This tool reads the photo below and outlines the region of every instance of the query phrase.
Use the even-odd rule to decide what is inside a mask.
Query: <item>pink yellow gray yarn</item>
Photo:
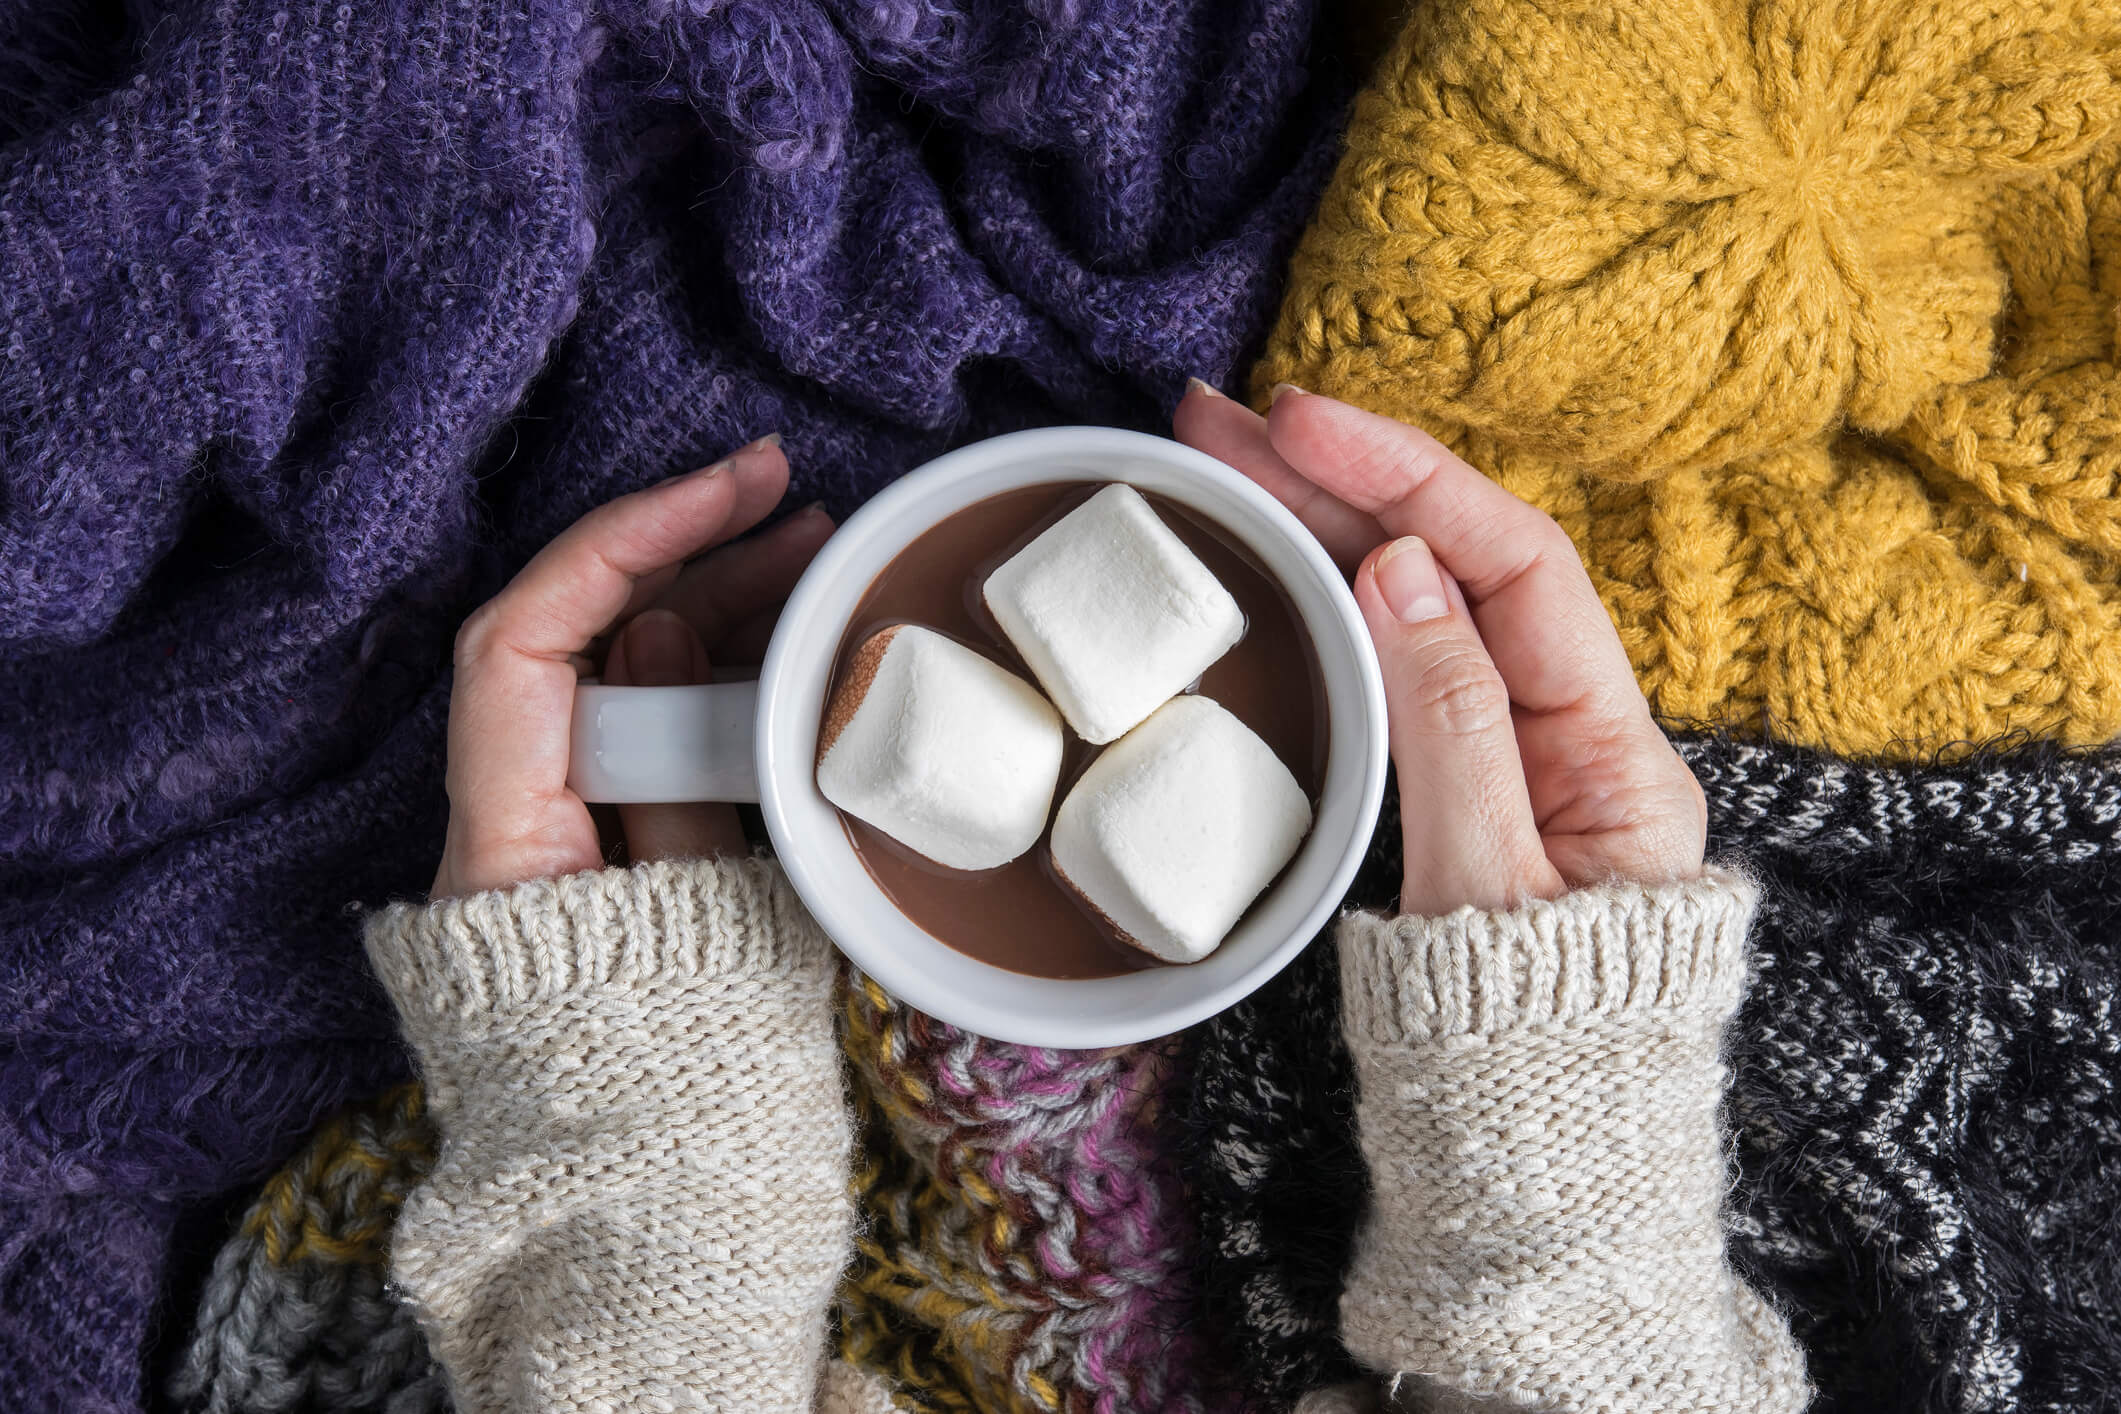
[[[923,1410],[1093,1414],[1234,1408],[1240,1401],[1214,1393],[1194,1335],[1194,1237],[1169,1148],[1157,1135],[1173,1054],[1159,1046],[1080,1052],[1014,1046],[975,1036],[905,1007],[857,972],[845,992],[843,1040],[863,1136],[853,1181],[865,1216],[857,1262],[841,1290],[841,1354],[892,1378],[905,1405]]]
[[[434,1164],[436,1138],[418,1085],[408,1083],[327,1118],[288,1165],[268,1181],[215,1261],[201,1296],[192,1336],[170,1387],[180,1408],[200,1414],[357,1414],[448,1414],[446,1386],[411,1313],[386,1285],[388,1244],[401,1204]]]
[[[1236,1394],[1216,1391],[1193,1326],[1198,1248],[1161,1120],[1175,1053],[1166,1045],[1083,1052],[1011,1046],[950,1027],[898,1003],[857,972],[844,988],[841,1033],[861,1136],[852,1182],[864,1216],[856,1260],[840,1290],[840,1353],[892,1381],[902,1407],[944,1414],[1208,1414],[1242,1405]],[[264,1189],[217,1260],[174,1391],[184,1407],[222,1414],[274,1414],[299,1408],[429,1414],[447,1405],[417,1326],[384,1285],[385,1256],[400,1202],[433,1163],[435,1140],[415,1084],[335,1115]]]

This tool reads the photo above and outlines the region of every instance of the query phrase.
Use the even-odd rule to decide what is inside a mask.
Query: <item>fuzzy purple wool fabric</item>
[[[346,905],[424,889],[439,847],[449,647],[457,622],[537,547],[591,506],[778,428],[796,469],[795,496],[843,514],[895,475],[953,444],[1026,425],[1082,420],[1157,428],[1188,374],[1218,379],[1243,362],[1272,309],[1285,256],[1333,157],[1343,86],[1311,52],[1315,0],[699,0],[665,5],[577,0],[151,0],[76,6],[4,0],[0,17],[0,976],[0,1409],[138,1410],[154,1373],[150,1334],[183,1220],[269,1170],[327,1108],[403,1072],[386,1006],[364,971]]]

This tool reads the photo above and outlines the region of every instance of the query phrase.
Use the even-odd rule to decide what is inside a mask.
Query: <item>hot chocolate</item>
[[[998,868],[969,873],[940,865],[844,812],[842,821],[869,874],[909,919],[956,950],[991,964],[1031,975],[1077,979],[1118,975],[1157,963],[1119,941],[1112,927],[1055,878],[1045,841]],[[869,585],[838,647],[834,692],[853,669],[857,650],[883,627],[914,623],[945,635],[1029,680],[1033,676],[982,601],[981,587],[991,572],[1100,488],[1080,482],[1027,487],[991,498],[947,517],[914,541]],[[1151,495],[1153,509],[1236,599],[1246,619],[1244,637],[1202,674],[1197,690],[1218,702],[1269,745],[1314,803],[1322,787],[1326,761],[1324,687],[1316,655],[1292,603],[1253,557],[1218,529],[1177,504]],[[1100,750],[1067,732],[1057,797],[1063,796]]]

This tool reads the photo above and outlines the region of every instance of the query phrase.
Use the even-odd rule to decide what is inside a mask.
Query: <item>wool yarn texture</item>
[[[1206,1411],[1247,1407],[1204,1355],[1196,1319],[1198,1250],[1172,1147],[1160,1121],[1175,1074],[1168,1045],[1073,1051],[1017,1046],[976,1036],[907,1008],[857,972],[843,997],[842,1030],[861,1137],[854,1178],[862,1217],[856,1262],[839,1294],[840,1354],[890,1379],[904,1407],[949,1414],[1124,1414],[1130,1411]]]
[[[834,0],[447,0],[437,4],[179,0],[145,9],[43,5],[0,20],[0,261],[0,721],[0,1027],[0,1408],[141,1409],[155,1306],[182,1217],[264,1179],[336,1105],[402,1079],[405,1066],[345,908],[424,888],[440,845],[449,646],[457,624],[537,548],[588,508],[778,429],[795,468],[794,495],[843,515],[902,471],[961,441],[1037,423],[1160,425],[1188,374],[1228,377],[1262,337],[1294,239],[1330,169],[1346,90],[1313,53],[1312,0],[1059,0],[856,5]]]
[[[852,1240],[851,1131],[831,1021],[838,956],[774,864],[763,860],[683,860],[599,870],[419,906],[396,903],[372,917],[365,934],[369,954],[400,1015],[442,1145],[425,1180],[407,1196],[390,1243],[390,1274],[412,1302],[459,1414],[684,1409],[809,1413],[827,1347],[826,1311]]]
[[[179,1408],[201,1414],[449,1414],[446,1383],[409,1308],[387,1284],[388,1243],[405,1196],[433,1167],[436,1140],[418,1086],[410,1083],[332,1115],[287,1166],[269,1180],[217,1257],[200,1297],[184,1356],[170,1391]]]
[[[1722,1207],[1728,1180],[1718,1117],[1728,1073],[1720,1060],[1724,1031],[1743,989],[1754,888],[1743,878],[1715,872],[1684,885],[1595,887],[1507,912],[1464,908],[1439,919],[1354,912],[1335,930],[1342,977],[1340,1028],[1356,1061],[1358,1135],[1372,1182],[1372,1203],[1339,1299],[1342,1339],[1366,1367],[1443,1394],[1445,1406],[1688,1414],[1797,1414],[1810,1402],[1799,1353],[1783,1323],[1726,1265]]]
[[[1358,102],[1340,166],[1302,243],[1254,392],[1285,381],[1422,425],[1567,528],[1589,567],[1653,705],[1670,721],[1710,723],[1854,756],[1917,758],[2017,731],[2082,747],[2121,736],[2121,17],[2109,0],[1690,0],[1559,6],[1529,0],[1441,0],[1416,6]]]
[[[2111,1215],[2121,1196],[2121,964],[2109,942],[2121,895],[2121,757],[2067,758],[2047,748],[1985,753],[1951,765],[1858,766],[1792,747],[1692,737],[1680,746],[1709,799],[1712,856],[1739,861],[1762,891],[1750,943],[1754,971],[1728,1044],[1738,1180],[1730,1198],[1729,1244],[1739,1269],[1803,1342],[1817,1410],[1906,1414],[2093,1414],[2121,1387],[2121,1259]],[[1199,1197],[1206,1332],[1261,1396],[1289,1403],[1352,1374],[1337,1307],[1366,1193],[1338,1012],[1341,989],[1328,950],[1315,946],[1251,1000],[1195,1030],[1183,1119],[1185,1177]],[[1373,896],[1397,891],[1397,831],[1387,819],[1358,886]]]
[[[1171,1146],[1155,1122],[1171,1080],[1168,1051],[1144,1047],[1082,1053],[1016,1047],[974,1036],[907,1009],[858,974],[840,999],[859,1135],[850,1191],[862,1218],[838,1302],[843,1363],[889,1385],[902,1408],[942,1411],[1204,1410],[1245,1406],[1203,1390],[1215,1382],[1189,1329],[1200,1294],[1190,1275],[1198,1254],[1179,1192]],[[434,1165],[435,1131],[412,1084],[328,1120],[293,1164],[271,1179],[214,1262],[172,1391],[182,1409],[208,1414],[275,1414],[294,1409],[422,1414],[449,1408],[411,1307],[381,1286],[383,1262],[404,1196]]]

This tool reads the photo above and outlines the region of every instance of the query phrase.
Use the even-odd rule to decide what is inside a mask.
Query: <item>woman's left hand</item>
[[[596,826],[585,803],[566,785],[574,693],[596,639],[621,625],[602,666],[605,682],[664,686],[709,681],[709,651],[733,661],[758,661],[782,601],[833,529],[830,518],[813,506],[758,536],[686,563],[687,558],[756,526],[785,496],[789,468],[775,438],[746,446],[720,463],[620,498],[590,512],[532,559],[499,594],[468,617],[457,638],[447,751],[448,831],[431,897],[439,899],[600,867],[605,862]],[[741,853],[747,848],[734,808],[725,804],[627,805],[618,812],[634,860]]]

